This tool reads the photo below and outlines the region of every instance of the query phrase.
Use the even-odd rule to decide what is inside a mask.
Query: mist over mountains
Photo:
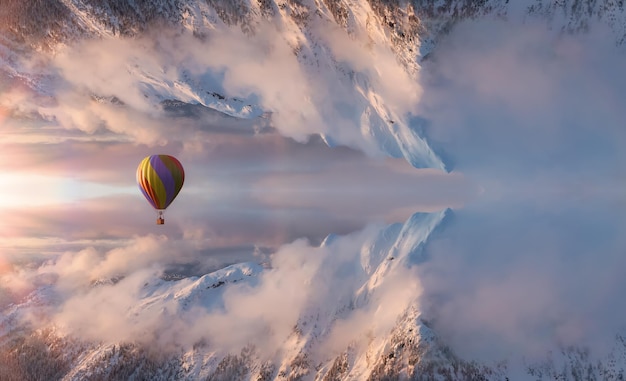
[[[623,294],[623,204],[626,103],[625,51],[626,19],[623,2],[610,0],[517,1],[235,0],[92,1],[88,0],[9,1],[0,4],[0,122],[3,172],[71,176],[74,192],[78,181],[113,187],[122,194],[100,196],[58,205],[9,205],[5,215],[12,221],[0,230],[0,309],[0,379],[119,380],[392,380],[623,379],[626,359]],[[127,192],[138,158],[155,150],[171,152],[182,158],[191,177],[187,199],[160,233],[141,223],[142,210]]]

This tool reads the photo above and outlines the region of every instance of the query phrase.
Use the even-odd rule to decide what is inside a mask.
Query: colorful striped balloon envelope
[[[145,197],[148,201],[157,211],[157,224],[164,224],[163,212],[172,202],[176,197],[182,188],[185,176],[183,168],[181,164],[175,157],[168,155],[152,155],[143,159],[137,168],[136,177],[139,187]]]

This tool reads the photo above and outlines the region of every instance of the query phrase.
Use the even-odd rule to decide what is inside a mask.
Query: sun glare
[[[73,202],[78,200],[112,195],[124,193],[129,193],[135,188],[127,187],[113,186],[81,181],[70,178],[49,176],[34,174],[0,173],[0,186],[3,190],[0,199],[0,207],[7,208],[17,208]]]

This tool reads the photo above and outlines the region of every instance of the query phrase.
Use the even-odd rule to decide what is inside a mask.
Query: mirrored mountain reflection
[[[149,379],[163,375],[175,379],[215,377],[239,353],[247,353],[236,373],[278,372],[281,366],[306,359],[297,372],[314,373],[319,362],[331,364],[348,348],[363,361],[373,355],[382,359],[390,330],[394,328],[398,315],[410,310],[414,322],[416,310],[411,309],[421,289],[410,265],[421,261],[419,253],[429,235],[447,213],[442,210],[434,213],[416,213],[400,223],[371,223],[346,235],[329,234],[318,246],[300,238],[279,246],[266,256],[231,265],[201,276],[164,279],[162,271],[173,264],[190,265],[202,251],[200,239],[189,234],[171,241],[167,236],[136,236],[124,245],[108,250],[86,249],[65,252],[39,265],[21,268],[3,277],[5,291],[17,297],[19,289],[28,291],[4,308],[0,334],[7,340],[0,354],[9,366],[2,371],[7,375],[22,374],[26,371],[15,357],[28,350],[30,358],[46,364],[36,376],[75,379],[119,375],[133,368]],[[53,344],[56,349],[48,354],[31,352]],[[156,349],[162,362],[153,359],[146,346]],[[138,370],[137,362],[151,364]],[[112,365],[109,360],[113,356],[121,360]],[[53,331],[36,329],[54,327]]]
[[[170,379],[243,377],[247,378],[293,376],[375,379],[406,373],[411,380],[425,374],[445,372],[455,379],[463,374],[501,378],[541,374],[559,378],[563,372],[584,371],[591,375],[618,374],[625,364],[620,336],[626,328],[620,318],[626,312],[619,301],[626,284],[622,278],[625,217],[623,199],[597,195],[536,194],[534,198],[481,198],[463,208],[413,213],[406,209],[407,217],[399,222],[397,212],[369,219],[345,212],[353,208],[348,201],[335,203],[345,208],[320,212],[321,207],[262,207],[252,192],[221,203],[203,223],[184,202],[179,205],[189,219],[172,212],[162,234],[139,234],[112,248],[73,247],[36,265],[16,267],[2,273],[4,300],[0,335],[7,340],[1,354],[15,375],[25,371],[12,356],[53,345],[57,352],[30,357],[43,361],[62,378],[107,377],[133,370],[152,380],[167,374]],[[158,348],[158,357],[143,349]],[[32,331],[44,327],[55,327],[53,331]],[[112,364],[112,355],[123,360]]]

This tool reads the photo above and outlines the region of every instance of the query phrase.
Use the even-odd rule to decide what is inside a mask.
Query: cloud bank
[[[271,358],[290,340],[302,340],[296,347],[309,341],[320,351],[315,354],[323,361],[342,352],[347,345],[367,346],[372,337],[382,339],[394,325],[399,314],[415,301],[420,292],[420,285],[414,271],[401,266],[389,266],[376,286],[364,286],[372,274],[392,250],[397,257],[410,254],[394,247],[404,247],[406,237],[389,238],[397,228],[380,225],[371,225],[362,230],[345,236],[335,237],[322,246],[314,246],[302,239],[282,246],[266,259],[265,270],[241,282],[212,287],[196,277],[167,282],[160,279],[163,268],[171,262],[184,261],[185,247],[178,242],[171,242],[164,236],[135,237],[124,247],[106,250],[92,248],[67,252],[38,266],[22,267],[11,273],[0,275],[4,289],[18,295],[37,288],[48,295],[48,303],[23,308],[23,316],[38,325],[53,323],[61,333],[84,339],[113,343],[132,341],[159,347],[165,350],[188,348],[204,342],[224,354],[237,351],[249,344],[255,345],[262,357]],[[362,302],[358,309],[351,308],[356,295],[363,293],[362,287],[367,287],[369,303]],[[368,258],[375,265],[371,268],[363,265]]]
[[[290,21],[281,27],[267,22],[260,22],[254,35],[246,35],[236,28],[218,28],[204,31],[202,39],[185,30],[159,28],[133,38],[108,38],[83,40],[58,49],[53,56],[42,55],[26,58],[17,63],[12,62],[3,79],[10,83],[17,77],[25,80],[9,86],[0,105],[10,111],[39,120],[50,132],[49,139],[73,140],[82,135],[94,139],[114,139],[157,147],[174,142],[182,144],[185,150],[199,150],[210,143],[213,136],[205,132],[216,128],[224,131],[256,133],[270,124],[285,136],[304,143],[311,135],[323,135],[335,145],[347,145],[373,156],[398,155],[401,149],[393,139],[383,145],[376,136],[398,132],[402,139],[416,139],[403,132],[407,114],[413,110],[421,92],[419,85],[408,76],[383,38],[373,43],[362,24],[351,38],[327,20],[313,19],[310,30],[302,30]],[[183,118],[172,121],[163,111],[162,104],[173,100],[193,104],[201,104],[225,114],[243,118],[246,122],[232,120],[227,117],[204,118],[205,127],[193,126]],[[20,139],[20,122],[3,120],[3,125]],[[41,128],[34,128],[31,139],[41,142]],[[430,161],[422,165],[437,165]]]
[[[469,359],[494,360],[508,358],[544,359],[547,351],[573,345],[592,349],[595,357],[605,355],[625,328],[620,318],[626,306],[619,297],[626,289],[617,269],[622,267],[624,212],[623,198],[626,133],[623,123],[626,118],[626,85],[622,71],[626,57],[599,26],[585,35],[563,35],[547,30],[543,24],[481,21],[460,23],[447,35],[423,66],[424,94],[420,106],[428,135],[460,172],[479,183],[485,191],[479,202],[456,212],[454,221],[430,246],[431,261],[423,266],[421,275],[425,313],[431,317],[436,331],[461,355]]]

